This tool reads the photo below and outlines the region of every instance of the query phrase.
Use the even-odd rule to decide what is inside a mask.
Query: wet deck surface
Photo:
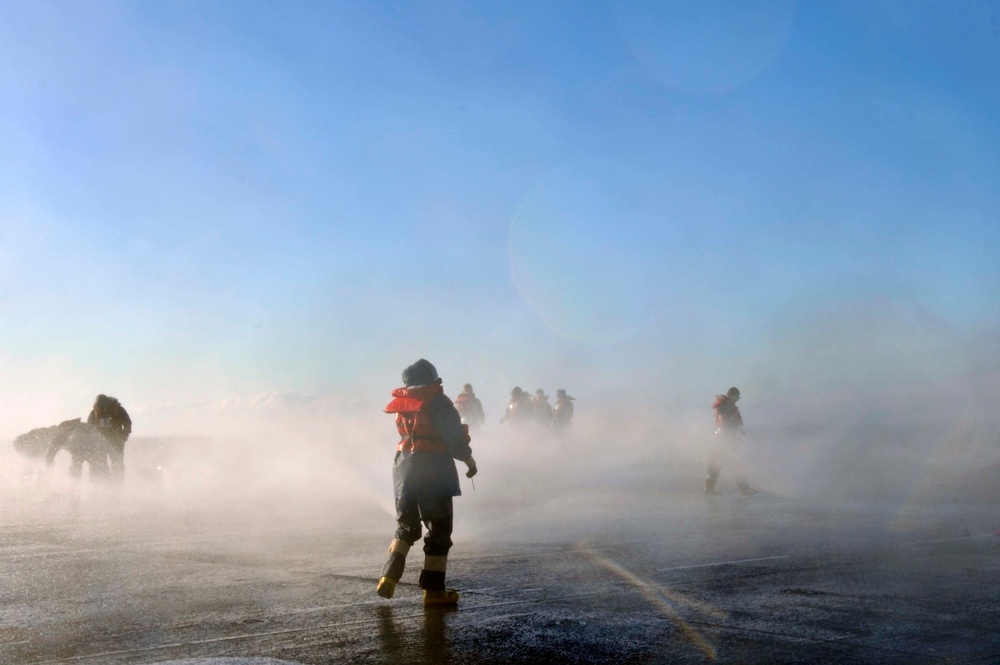
[[[143,512],[90,498],[69,511],[7,510],[0,525],[0,663],[153,663],[191,659],[267,657],[297,663],[685,663],[824,662],[831,663],[998,662],[1000,654],[1000,541],[990,515],[959,507],[887,511],[822,509],[764,495],[746,501],[730,496],[710,500],[693,496],[636,498],[623,518],[619,508],[602,510],[600,498],[572,514],[534,510],[485,530],[460,511],[448,582],[464,593],[458,610],[424,610],[415,583],[422,556],[415,547],[405,579],[390,602],[374,596],[374,585],[391,532],[391,517],[345,520],[342,515],[308,520],[255,519],[252,511],[229,518],[208,512]],[[376,522],[379,528],[346,528],[349,522]]]

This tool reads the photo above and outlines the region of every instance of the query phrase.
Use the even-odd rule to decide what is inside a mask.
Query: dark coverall
[[[132,421],[124,408],[115,398],[102,396],[104,400],[99,397],[88,417],[87,422],[103,435],[108,444],[107,448],[110,465],[110,477],[117,482],[122,482],[124,478],[124,446],[132,431]]]
[[[505,414],[500,423],[510,420],[512,427],[522,428],[533,420],[535,410],[534,405],[529,394],[522,391],[512,395]]]
[[[394,390],[393,396],[405,395],[423,400],[422,415],[429,423],[437,442],[443,444],[444,450],[421,450],[419,445],[410,446],[406,437],[399,445],[393,465],[394,491],[397,515],[396,539],[411,547],[421,536],[422,523],[429,529],[424,540],[425,566],[420,575],[419,586],[426,590],[445,590],[444,561],[452,545],[453,513],[453,497],[462,495],[455,460],[468,461],[472,456],[468,432],[451,400],[443,392],[439,383]],[[395,540],[382,571],[382,576],[398,581],[403,573],[406,552],[395,549]],[[400,421],[416,417],[417,413],[397,412],[397,427]],[[419,437],[415,437],[413,444],[419,444]]]
[[[557,431],[567,430],[570,426],[574,412],[574,406],[572,402],[575,398],[564,395],[559,397],[553,409],[550,426],[552,430]]]
[[[537,395],[532,400],[534,411],[534,416],[538,424],[547,428],[551,427],[553,416],[553,410],[552,406],[548,401],[548,397],[543,395]]]

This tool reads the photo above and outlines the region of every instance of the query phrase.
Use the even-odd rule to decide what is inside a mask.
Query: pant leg
[[[421,518],[428,528],[428,532],[424,540],[425,563],[420,575],[419,584],[423,590],[445,590],[445,581],[447,556],[452,544],[451,536],[453,529],[453,500],[451,496],[422,499],[419,504]]]
[[[429,530],[424,540],[424,554],[446,556],[453,544],[451,538],[453,527],[453,500],[451,496],[422,499],[419,502],[420,518]]]
[[[730,463],[738,486],[741,492],[745,494],[750,491],[750,486],[746,477],[745,464],[739,441],[734,439],[731,443]]]
[[[725,457],[723,449],[723,443],[717,434],[716,440],[713,444],[709,459],[708,474],[706,479],[705,492],[714,492],[716,483],[724,464]]]
[[[82,467],[85,460],[84,460],[83,456],[77,453],[71,453],[71,461],[69,469],[69,475],[73,478],[79,480],[82,475]]]
[[[110,468],[110,477],[115,482],[123,482],[124,478],[124,442],[109,442],[107,446],[107,455]]]
[[[91,482],[104,482],[108,480],[110,474],[107,455],[100,451],[95,451],[93,454],[89,455],[87,461],[89,469],[89,478]]]
[[[395,538],[399,539],[411,545],[421,538],[422,528],[418,502],[415,500],[396,499],[397,527],[395,534]]]
[[[418,503],[415,501],[396,499],[397,527],[394,539],[390,545],[386,560],[383,566],[381,576],[397,581],[401,578],[405,568],[405,560],[410,546],[421,537],[421,523]]]

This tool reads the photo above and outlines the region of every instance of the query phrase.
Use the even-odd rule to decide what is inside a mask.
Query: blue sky
[[[382,394],[417,356],[431,358],[453,384],[472,380],[498,402],[511,385],[558,387],[604,382],[613,390],[656,386],[665,372],[696,402],[736,381],[755,382],[776,348],[840,312],[879,312],[944,328],[955,346],[996,333],[1000,267],[1000,5],[990,2],[552,3],[16,2],[0,5],[0,359],[8,403],[42,421],[82,412],[99,390],[154,412],[159,404],[280,392]],[[0,433],[17,433],[27,415],[0,426]]]

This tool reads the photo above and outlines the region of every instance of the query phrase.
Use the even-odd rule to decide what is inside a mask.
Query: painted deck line
[[[995,537],[995,534],[982,534],[978,535],[974,535],[953,537],[948,538],[927,540],[913,541],[898,543],[899,546],[909,546],[947,542],[982,539],[984,538]]]
[[[790,555],[779,555],[777,556],[754,558],[699,564],[673,567],[657,569],[657,572],[663,572],[688,569],[726,565],[730,565],[753,562],[771,560],[784,559],[791,558]]]

